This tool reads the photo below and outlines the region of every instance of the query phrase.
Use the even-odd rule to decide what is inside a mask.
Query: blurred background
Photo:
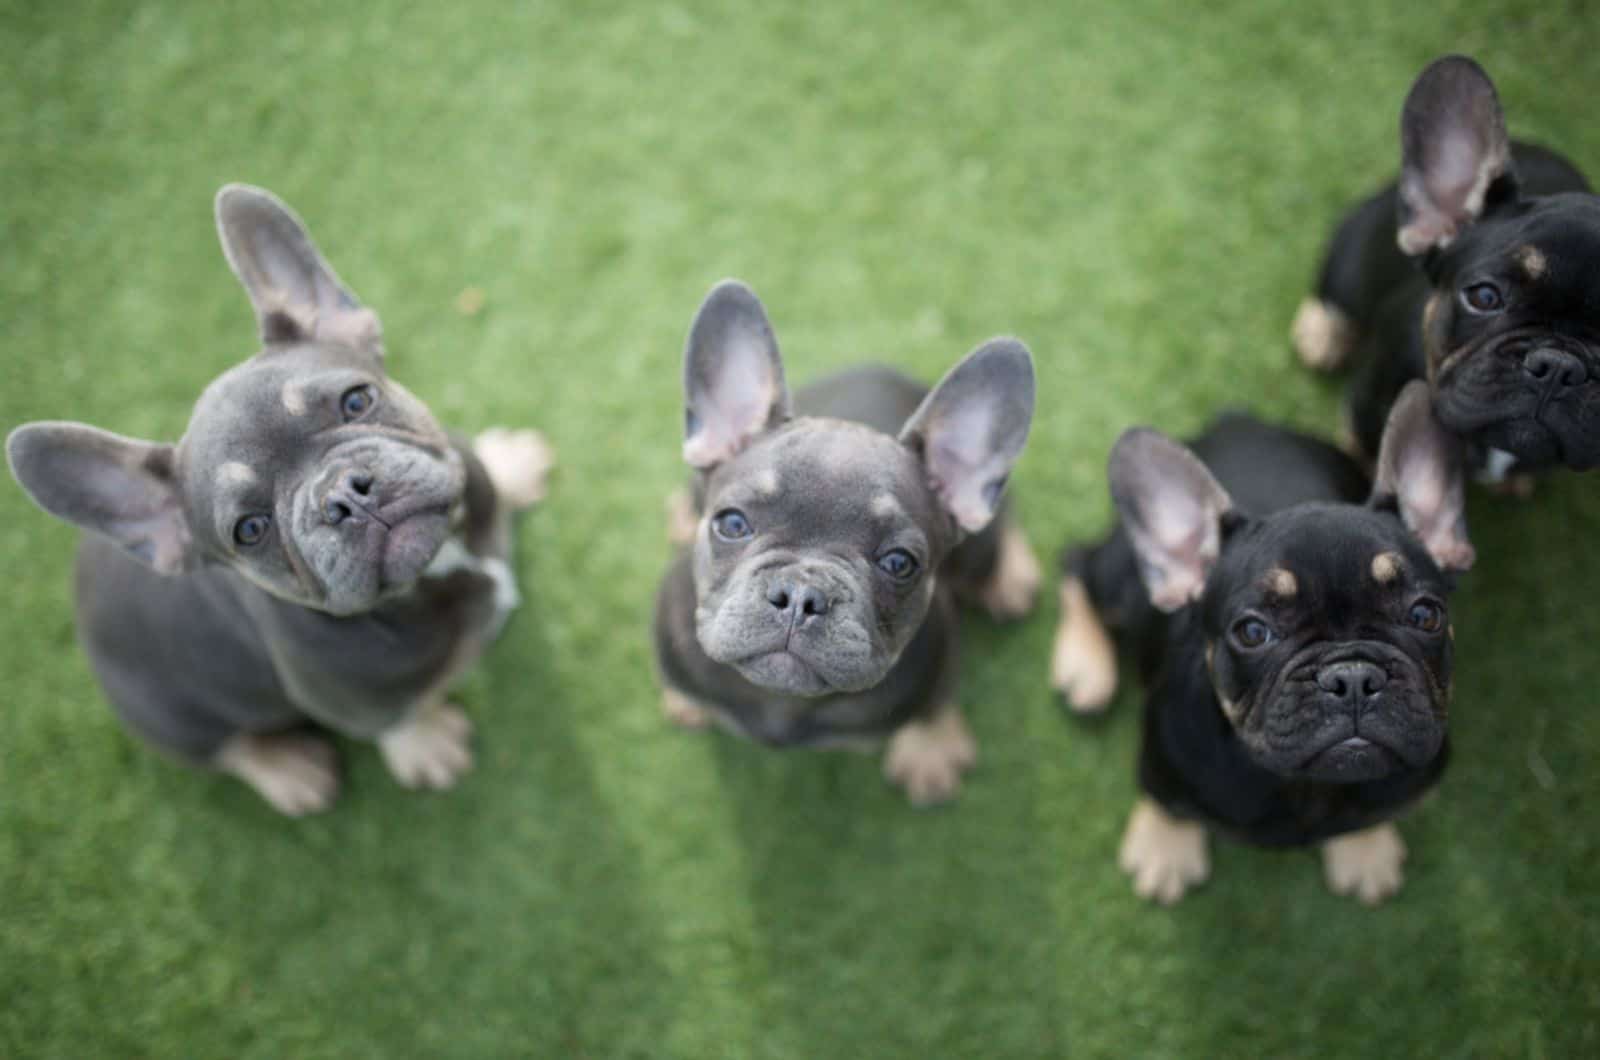
[[[1019,334],[1039,357],[1040,411],[1012,496],[1043,557],[1106,525],[1105,455],[1119,429],[1138,421],[1183,434],[1233,404],[1330,434],[1343,382],[1312,377],[1291,360],[1286,328],[1338,211],[1394,172],[1400,100],[1422,65],[1447,50],[1475,54],[1498,82],[1513,134],[1555,144],[1593,173],[1600,164],[1593,6],[1583,3],[986,3],[202,3],[13,2],[0,9],[0,428],[37,418],[78,418],[129,435],[175,440],[204,384],[256,348],[250,311],[216,247],[210,198],[228,180],[266,185],[296,207],[343,279],[383,316],[391,371],[453,427],[538,426],[560,452],[549,500],[520,529],[525,606],[459,698],[478,721],[480,768],[447,796],[402,793],[370,747],[345,744],[346,792],[328,816],[287,822],[236,781],[187,772],[137,747],[116,725],[72,640],[69,531],[0,483],[6,607],[0,618],[0,1056],[1028,1057],[1033,1056],[1574,1056],[1600,1053],[1597,631],[1600,477],[1552,476],[1526,504],[1474,494],[1470,521],[1481,561],[1457,597],[1456,759],[1438,794],[1407,820],[1407,889],[1376,912],[1326,893],[1316,856],[1216,845],[1213,880],[1173,911],[1143,906],[1113,864],[1131,799],[1139,697],[1129,674],[1111,716],[1091,725],[1067,717],[1045,684],[1055,576],[1034,618],[1013,628],[968,618],[961,695],[983,756],[958,805],[913,813],[868,757],[769,752],[661,722],[647,644],[651,594],[667,559],[661,498],[681,480],[679,354],[691,313],[714,280],[741,276],[765,298],[795,382],[868,358],[932,377],[992,333]]]

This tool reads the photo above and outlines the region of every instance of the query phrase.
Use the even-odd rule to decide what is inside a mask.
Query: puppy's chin
[[[794,653],[787,651],[774,651],[743,660],[735,664],[735,668],[749,681],[771,691],[794,696],[815,697],[836,691],[814,668]]]
[[[391,527],[386,533],[381,555],[381,581],[385,589],[408,585],[419,577],[442,547],[450,532],[450,522],[447,512],[429,512],[412,516]]]
[[[1380,744],[1361,737],[1350,737],[1320,751],[1295,771],[1296,775],[1305,779],[1337,783],[1358,783],[1380,779],[1403,768],[1405,763],[1394,751]]]

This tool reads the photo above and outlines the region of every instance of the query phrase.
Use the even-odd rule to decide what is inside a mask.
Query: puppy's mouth
[[[812,665],[791,650],[782,649],[757,654],[734,663],[735,667],[749,680],[765,688],[793,695],[818,696],[833,691],[832,687]]]
[[[374,514],[372,534],[381,535],[380,556],[380,580],[384,588],[409,584],[417,579],[432,561],[449,536],[451,530],[450,505],[417,508],[413,506],[407,511]]]
[[[1300,766],[1299,772],[1307,778],[1342,783],[1353,783],[1374,780],[1394,772],[1404,764],[1402,758],[1393,750],[1363,736],[1350,736],[1325,747],[1309,756]]]

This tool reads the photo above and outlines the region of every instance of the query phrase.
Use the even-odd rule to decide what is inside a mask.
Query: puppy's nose
[[[792,620],[804,621],[808,617],[827,615],[830,604],[827,595],[814,586],[798,586],[788,581],[776,581],[769,585],[766,596],[769,603],[777,610],[789,613]]]
[[[337,525],[362,516],[374,487],[374,479],[369,473],[362,471],[351,471],[340,475],[324,495],[322,507],[323,520],[330,525]]]
[[[1562,350],[1550,347],[1539,347],[1528,354],[1523,361],[1523,371],[1538,385],[1558,392],[1579,386],[1587,381],[1588,373],[1582,361],[1575,356]]]
[[[1387,685],[1387,674],[1382,668],[1371,662],[1350,660],[1330,664],[1321,668],[1317,675],[1317,683],[1320,688],[1342,704],[1352,709],[1363,707]]]

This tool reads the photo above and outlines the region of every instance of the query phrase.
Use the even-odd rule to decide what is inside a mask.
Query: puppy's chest
[[[459,536],[452,536],[444,545],[423,573],[421,579],[423,591],[457,591],[486,597],[487,605],[478,631],[487,639],[494,639],[522,600],[510,565],[504,558],[480,556],[472,552]]]

